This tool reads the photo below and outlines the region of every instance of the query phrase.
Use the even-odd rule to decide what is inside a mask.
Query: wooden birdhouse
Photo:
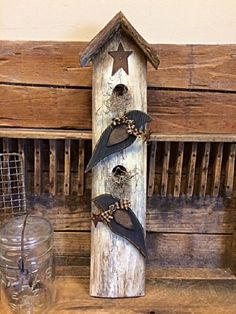
[[[93,155],[87,167],[87,171],[92,170],[92,216],[93,220],[91,234],[91,254],[90,295],[98,297],[109,297],[113,298],[143,296],[145,292],[145,246],[141,236],[145,237],[146,197],[146,158],[145,125],[150,119],[147,115],[147,60],[157,69],[159,60],[156,54],[148,44],[133,27],[121,12],[120,12],[97,34],[84,51],[80,60],[82,66],[87,66],[92,60],[93,66],[92,93],[92,123]]]

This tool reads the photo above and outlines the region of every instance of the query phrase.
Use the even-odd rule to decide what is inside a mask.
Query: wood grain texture
[[[109,314],[152,314],[150,313],[161,314],[177,313],[186,314],[204,314],[215,313],[220,314],[224,313],[231,314],[235,314],[236,300],[235,302],[236,285],[235,281],[229,280],[221,280],[217,281],[207,280],[172,280],[154,279],[150,274],[147,281],[147,293],[144,298],[134,299],[116,299],[112,300],[93,298],[88,295],[89,285],[89,280],[86,278],[57,278],[55,284],[57,288],[57,295],[55,303],[48,314],[83,314],[85,313],[98,314],[104,313]],[[0,310],[0,314],[9,314],[11,313],[6,304],[6,300],[3,298]],[[151,273],[155,274],[155,270]],[[203,272],[207,275],[207,271]],[[199,269],[198,273],[202,272]]]
[[[169,142],[165,142],[164,153],[162,169],[161,184],[161,195],[162,197],[166,197],[167,193],[168,181],[169,163],[170,157],[170,151],[171,143]]]
[[[229,153],[228,153],[226,166],[225,181],[225,191],[226,197],[231,197],[232,195],[234,181],[235,163],[236,145],[236,144],[231,144],[230,147]]]
[[[155,195],[147,201],[147,206],[146,225],[147,231],[152,232],[199,233],[232,234],[236,217],[234,206],[225,206],[222,198],[188,199],[183,199],[161,198]],[[91,230],[91,211],[90,196],[86,190],[84,197],[77,197],[71,196],[66,198],[59,195],[55,196],[53,200],[46,196],[37,197],[33,202],[35,210],[43,209],[54,226],[55,231],[68,231],[72,230],[85,232]]]
[[[232,242],[231,258],[231,268],[235,276],[236,274],[236,224],[235,222],[234,228]]]
[[[150,262],[160,267],[197,267],[202,268],[213,267],[226,268],[230,267],[230,263],[232,239],[232,235],[218,235],[196,234],[177,234],[173,233],[169,234],[151,233],[148,237],[147,245],[149,254],[148,257]]]
[[[79,65],[79,56],[88,43],[82,42],[21,41],[0,41],[0,81],[3,82],[57,85],[80,86],[91,87],[92,79],[92,71],[91,67],[81,68]],[[150,66],[148,68],[148,86],[186,88],[197,88],[227,90],[236,90],[236,64],[235,60],[236,56],[236,45],[183,45],[161,44],[156,44],[151,46],[157,51],[161,61],[159,68],[158,73]]]
[[[184,199],[160,198],[154,195],[153,198],[148,200],[147,207],[147,231],[154,232],[163,232],[186,233],[197,233],[232,234],[234,227],[235,214],[234,206],[229,207],[225,207],[222,198],[210,198],[200,199],[196,198],[190,199]]]
[[[39,196],[41,194],[42,186],[42,154],[41,141],[39,140],[34,140],[34,194]]]
[[[136,299],[101,300],[89,297],[87,292],[88,290],[88,281],[84,279],[79,280],[72,278],[64,278],[57,282],[60,293],[57,298],[56,307],[48,314],[58,313],[65,314],[69,313],[74,314],[78,314],[86,312],[96,314],[104,313],[109,314],[133,314],[162,313],[164,314],[178,312],[188,314],[194,313],[198,314],[217,313],[235,314],[235,296],[236,286],[234,282],[230,282],[222,281],[218,282],[206,281],[193,281],[149,280],[147,283],[147,297]],[[65,285],[68,289],[64,290]]]
[[[22,159],[23,167],[24,178],[25,186],[26,188],[28,185],[28,162],[26,156],[27,148],[26,141],[23,139],[19,139],[18,142],[18,152],[20,155]]]
[[[213,142],[211,143],[220,142],[227,142],[231,143],[236,141],[236,134],[230,133],[226,134],[216,133],[207,133],[205,134],[197,133],[177,134],[159,133],[151,133],[149,141],[153,141],[164,142],[166,141],[171,142],[177,142],[181,141],[188,142]],[[0,130],[0,135],[1,133],[1,128]]]
[[[0,136],[1,138],[34,139],[55,139],[53,140],[60,139],[87,139],[91,140],[92,138],[92,133],[90,129],[90,131],[70,130],[54,129],[24,128],[13,128],[1,127],[0,130]]]
[[[14,128],[0,127],[0,137],[6,138],[35,139],[75,139],[92,140],[92,134],[91,130],[71,130],[53,129],[23,128]],[[177,142],[181,141],[188,142],[230,142],[228,143],[236,142],[236,134],[232,133],[223,134],[217,133],[209,134],[211,133],[203,134],[200,133],[178,134],[151,133],[148,141],[166,142]]]
[[[208,170],[210,154],[211,144],[209,143],[205,143],[204,145],[203,154],[201,162],[200,174],[199,187],[199,193],[200,197],[205,197],[207,188],[208,178]]]
[[[49,150],[50,148],[49,155],[49,193],[53,196],[57,195],[56,194],[57,180],[57,144],[55,140],[50,140],[49,143]]]
[[[85,90],[56,89],[52,88],[12,86],[0,86],[0,126],[30,127],[45,128],[56,128],[91,129],[91,91]]]
[[[206,234],[194,233],[190,234],[176,233],[163,233],[147,233],[147,242],[148,256],[147,263],[159,267],[168,268],[172,267],[179,268],[217,268],[226,269],[231,266],[231,259],[232,235],[228,234]],[[89,266],[90,246],[90,232],[56,232],[55,235],[56,262],[60,265],[69,266],[80,266],[80,261],[84,260],[84,265]]]
[[[85,144],[84,140],[80,140],[79,143],[78,161],[78,195],[80,196],[84,195],[84,190],[85,188],[84,183],[85,179],[84,176],[85,166],[84,161],[85,163]]]
[[[195,169],[196,167],[197,149],[197,143],[192,143],[191,146],[190,158],[189,159],[188,165],[187,182],[187,197],[192,197],[194,188]]]
[[[152,197],[154,192],[155,180],[155,174],[156,156],[157,146],[157,142],[152,142],[151,144],[151,148],[149,164],[149,169],[148,186],[148,197]]]
[[[101,50],[93,63],[93,148],[94,148],[104,130],[111,122],[113,117],[118,115],[116,109],[111,106],[107,108],[104,104],[111,97],[112,92],[116,85],[121,84],[127,86],[132,96],[132,103],[127,106],[127,112],[133,109],[147,112],[146,87],[146,60],[136,45],[124,36],[123,34],[117,33]],[[145,262],[144,258],[134,246],[125,239],[111,232],[108,227],[103,224],[98,224],[96,228],[92,223],[91,232],[91,261],[90,284],[90,295],[100,297],[123,297],[140,296],[144,295],[145,287]],[[118,165],[123,165],[126,169],[132,173],[137,173],[130,182],[129,188],[126,188],[126,192],[119,195],[116,194],[118,190],[112,190],[111,193],[119,198],[126,198],[130,200],[132,205],[132,209],[145,230],[146,204],[146,198],[142,196],[146,194],[146,146],[140,141],[136,140],[133,144],[125,149],[121,152],[115,153],[99,163],[93,170],[92,191],[92,198],[110,192],[111,186],[109,181],[113,168]],[[129,58],[129,76],[121,68],[115,75],[111,76],[112,64],[113,61],[107,52],[116,50],[121,40],[125,50],[133,51],[132,57]],[[92,204],[92,211],[96,213],[96,207]],[[125,262],[132,259],[132,263]]]
[[[64,195],[67,196],[70,194],[71,184],[71,140],[67,139],[66,141],[65,139],[65,144],[64,161]]]
[[[219,196],[221,174],[221,170],[223,154],[223,148],[224,144],[222,143],[218,143],[214,163],[213,170],[212,187],[212,191],[211,195],[215,197]]]
[[[45,128],[52,128],[73,129],[88,130],[92,128],[91,119],[91,90],[75,89],[69,89],[17,86],[10,86],[2,85],[0,88],[0,126],[10,127]],[[153,120],[149,127],[153,133],[183,134],[197,133],[208,134],[230,134],[235,133],[236,105],[236,94],[188,92],[186,91],[170,91],[148,90],[148,112],[151,116]],[[222,103],[225,107],[222,111]]]
[[[3,138],[2,141],[3,154],[4,153],[10,153],[11,151],[11,140],[7,138]]]
[[[150,126],[151,131],[157,133],[178,134],[199,133],[222,133],[220,134],[233,133],[230,131],[235,130],[235,123],[234,125],[236,110],[236,94],[207,93],[180,91],[166,91],[148,90],[148,112],[151,116],[153,120]],[[222,105],[224,109],[222,111]]]
[[[175,171],[174,186],[174,190],[173,195],[174,197],[178,197],[180,196],[182,177],[182,170],[183,162],[184,148],[184,144],[183,142],[179,142],[178,145],[177,157],[175,165]]]

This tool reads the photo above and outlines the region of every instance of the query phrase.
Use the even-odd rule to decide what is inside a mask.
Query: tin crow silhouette
[[[144,132],[146,123],[151,122],[151,117],[145,113],[141,111],[137,110],[133,110],[126,113],[122,118],[114,118],[111,124],[105,129],[96,145],[91,158],[86,168],[85,172],[87,172],[93,168],[99,162],[110,155],[123,150],[132,144],[133,144],[137,137],[141,137],[145,136]]]
[[[97,214],[93,213],[92,220],[96,228],[99,221],[105,224],[110,228],[112,232],[126,239],[135,246],[144,257],[145,257],[147,253],[145,244],[144,231],[142,226],[138,219],[130,207],[130,203],[126,200],[120,200],[110,194],[103,194],[92,200],[96,206],[101,212]]]

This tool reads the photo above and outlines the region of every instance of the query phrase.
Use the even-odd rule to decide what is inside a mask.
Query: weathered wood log
[[[86,42],[64,42],[42,41],[0,41],[0,82],[21,83],[51,85],[91,87],[92,81],[92,67],[80,68],[78,61],[78,56],[84,49],[87,44]],[[235,67],[236,45],[185,45],[163,44],[155,44],[151,46],[157,51],[161,61],[159,68],[158,73],[149,65],[147,74],[148,86],[155,87],[194,88],[221,90],[236,90]]]
[[[0,126],[12,127],[41,128],[55,128],[89,130],[92,126],[91,104],[92,100],[91,90],[42,87],[10,86],[2,85],[0,88]],[[222,93],[200,92],[148,90],[148,112],[151,116],[153,120],[150,126],[152,133],[159,133],[173,135],[186,135],[191,133],[214,134],[228,135],[235,133],[236,105],[236,94],[232,93]],[[224,109],[222,112],[222,103]]]
[[[93,130],[93,148],[98,142],[102,147],[96,147],[95,153],[101,161],[90,165],[93,167],[92,198],[108,193],[120,199],[128,199],[131,203],[131,207],[139,222],[141,228],[145,230],[146,194],[146,145],[141,141],[132,141],[136,135],[131,135],[127,138],[122,130],[122,136],[121,143],[131,139],[130,146],[123,146],[121,151],[115,148],[122,144],[117,144],[117,135],[109,141],[99,141],[101,134],[105,138],[103,131],[111,124],[113,118],[120,117],[126,112],[129,116],[129,111],[136,110],[147,112],[147,81],[146,77],[147,67],[147,59],[156,69],[159,64],[159,60],[147,43],[137,32],[127,20],[122,13],[118,13],[107,25],[91,42],[80,57],[81,65],[86,66],[92,58],[93,64],[93,103],[92,118]],[[90,295],[100,297],[131,297],[145,295],[145,263],[144,256],[129,242],[124,238],[111,232],[105,224],[99,222],[92,225],[91,232],[91,261],[90,284]],[[132,174],[129,183],[124,186],[124,190],[120,192],[109,180],[113,174],[116,166],[123,167],[125,172]],[[106,158],[101,160],[98,155],[98,149],[105,150],[111,150],[110,145],[114,145],[114,151]],[[138,128],[145,127],[142,123],[134,120]],[[93,218],[97,209],[92,205]]]
[[[90,284],[90,292],[91,296],[114,297],[137,296],[144,294],[145,274],[145,264],[143,256],[130,244],[124,239],[114,234],[104,225],[99,223],[96,228],[92,225],[91,263]],[[125,73],[121,72],[115,77],[111,77],[112,58],[106,52],[116,50],[121,39],[118,35],[110,41],[98,55],[94,61],[93,82],[93,145],[94,147],[104,129],[111,123],[112,118],[118,114],[112,109],[107,109],[104,105],[104,94],[110,97],[113,90],[117,84],[123,84],[127,86],[133,98],[133,107],[127,108],[127,111],[133,108],[146,111],[146,61],[135,45],[130,43],[125,37],[122,37],[122,42],[126,50],[133,50],[133,58],[129,60],[129,77],[127,78]],[[126,196],[131,202],[133,210],[145,229],[145,218],[146,170],[146,148],[141,141],[137,141],[121,153],[117,153],[103,161],[93,169],[92,193],[92,197],[107,193],[107,189],[109,185],[107,181],[112,172],[113,168],[117,165],[122,165],[130,172],[134,172],[138,171],[139,180],[134,176],[131,182],[129,191]],[[132,259],[132,263],[126,262]],[[93,205],[93,211],[96,210]],[[135,80],[138,76],[139,80]]]

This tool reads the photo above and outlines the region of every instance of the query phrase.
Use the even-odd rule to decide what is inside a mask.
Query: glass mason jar
[[[54,289],[53,285],[54,277],[53,238],[53,229],[49,221],[41,217],[31,216],[21,216],[10,220],[0,228],[0,265],[2,288],[2,302],[8,303],[13,313],[28,314],[39,314],[46,313],[53,301],[54,297]]]

